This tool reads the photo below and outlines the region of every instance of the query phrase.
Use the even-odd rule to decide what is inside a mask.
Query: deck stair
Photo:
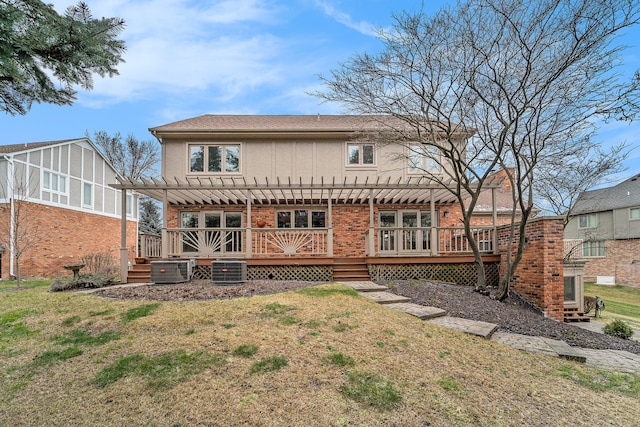
[[[577,305],[575,306],[564,306],[564,323],[573,322],[590,322],[591,318],[585,315],[583,311],[581,311]]]
[[[335,258],[333,266],[333,280],[337,282],[369,281],[370,278],[366,262],[364,258]]]
[[[143,263],[141,264],[134,264],[130,270],[128,270],[127,279],[127,283],[151,283],[151,263]]]

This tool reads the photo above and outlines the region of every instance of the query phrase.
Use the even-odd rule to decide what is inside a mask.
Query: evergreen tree
[[[122,60],[122,55],[125,50],[125,41],[116,38],[124,28],[124,20],[117,18],[94,19],[87,5],[82,2],[68,8],[63,15],[59,15],[52,6],[37,0],[0,0],[0,110],[12,115],[24,115],[29,111],[33,102],[71,105],[76,97],[75,84],[89,91],[93,86],[93,74],[110,77],[118,74],[116,67]]]

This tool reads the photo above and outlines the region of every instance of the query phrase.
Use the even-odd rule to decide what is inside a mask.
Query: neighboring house
[[[71,275],[62,266],[79,262],[81,257],[101,253],[109,253],[117,259],[121,246],[122,215],[126,216],[126,235],[135,246],[137,227],[138,205],[137,194],[126,194],[125,209],[122,209],[122,192],[109,186],[116,182],[116,171],[102,156],[88,138],[0,146],[0,278],[7,279],[15,274],[15,253],[25,248],[20,258],[20,272],[22,277],[53,277]],[[11,235],[18,235],[17,247],[11,244]]]
[[[585,192],[580,195],[571,213],[569,221],[565,229],[565,244],[574,245],[573,258],[585,258],[584,277],[585,281],[595,281],[640,287],[640,175],[636,175],[614,186]]]

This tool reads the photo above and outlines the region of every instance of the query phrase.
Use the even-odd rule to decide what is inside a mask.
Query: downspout
[[[9,166],[7,170],[7,195],[10,201],[10,233],[9,250],[10,254],[9,265],[10,270],[9,273],[12,278],[15,274],[14,270],[15,258],[15,241],[14,243],[15,235],[15,214],[14,191],[14,161],[13,156],[3,155],[3,157],[7,162]]]

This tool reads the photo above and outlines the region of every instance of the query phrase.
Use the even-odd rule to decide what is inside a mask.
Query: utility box
[[[163,260],[159,261],[151,261],[151,282],[158,284],[181,283],[190,281],[193,275],[193,262],[186,260]]]
[[[247,264],[243,261],[212,261],[212,284],[217,285],[238,285],[247,281]]]

